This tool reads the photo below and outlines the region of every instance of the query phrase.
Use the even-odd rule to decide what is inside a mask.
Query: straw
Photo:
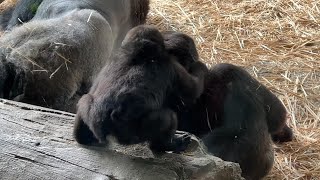
[[[186,33],[194,38],[202,61],[206,63],[209,67],[224,62],[235,64],[244,68],[279,97],[286,107],[288,112],[288,125],[294,129],[295,139],[291,142],[280,145],[275,145],[276,157],[274,166],[267,179],[320,179],[320,144],[319,140],[320,130],[320,1],[314,0],[228,0],[224,1],[206,0],[152,0],[148,23],[155,25],[162,30],[174,30]]]

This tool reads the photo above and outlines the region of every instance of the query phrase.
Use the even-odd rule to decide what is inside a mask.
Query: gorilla
[[[204,144],[208,147],[209,152],[225,160],[239,163],[242,169],[244,178],[255,180],[266,176],[272,167],[274,159],[274,155],[271,138],[275,141],[291,141],[293,136],[292,130],[286,124],[286,109],[275,95],[270,92],[266,87],[261,84],[242,69],[233,65],[227,64],[220,64],[211,69],[210,73],[206,81],[206,89],[202,97],[200,98],[198,103],[206,105],[193,110],[192,115],[196,111],[206,117],[207,128],[211,126],[216,127],[205,135],[203,139]],[[202,124],[202,129],[204,129],[205,124]]]
[[[170,97],[177,97],[186,102],[194,102],[201,94],[203,90],[204,77],[207,72],[207,67],[199,61],[195,61],[189,64],[188,71],[180,64],[176,57],[170,56],[165,47],[164,39],[161,33],[154,27],[145,25],[140,25],[129,31],[122,44],[119,50],[115,52],[111,59],[109,64],[104,67],[95,80],[89,92],[80,99],[74,128],[74,135],[76,140],[82,144],[90,144],[94,142],[104,143],[108,135],[114,136],[120,144],[131,144],[143,142],[150,142],[150,149],[155,153],[169,151],[179,152],[186,149],[190,141],[190,137],[187,135],[180,136],[174,135],[178,125],[178,121],[175,112],[170,108],[177,98],[167,98]]]
[[[179,152],[185,149],[190,140],[188,136],[173,135],[176,129],[189,132],[201,137],[209,152],[225,160],[239,163],[243,171],[243,176],[248,179],[259,179],[265,176],[272,166],[274,156],[271,141],[284,142],[292,140],[293,136],[292,130],[286,125],[286,111],[280,100],[264,86],[239,67],[228,64],[220,64],[212,68],[207,72],[201,63],[197,63],[199,58],[193,40],[185,34],[173,32],[164,32],[160,35],[153,27],[139,27],[129,33],[123,42],[124,37],[130,29],[145,22],[149,7],[149,0],[20,0],[17,4],[0,14],[0,24],[5,33],[0,39],[0,97],[75,113],[78,100],[78,108],[74,131],[75,139],[82,144],[90,144],[96,142],[106,142],[106,136],[114,135],[120,143],[129,144],[146,141],[151,142],[150,147],[154,152],[171,151]],[[111,56],[112,52],[116,51],[124,43],[118,52]]]
[[[125,35],[129,29],[145,22],[149,7],[149,0],[34,0],[20,0],[14,7],[5,26],[6,32],[0,39],[0,98],[4,98],[61,110],[72,112],[76,112],[76,105],[78,101],[83,94],[87,93],[98,73],[102,68],[108,62],[111,52],[119,47]],[[18,18],[25,21],[23,24],[16,22]]]
[[[204,90],[202,94],[195,103],[187,105],[183,102],[173,104],[172,108],[176,112],[179,121],[178,126],[178,130],[190,132],[201,138],[209,153],[210,153],[225,160],[239,163],[243,171],[243,176],[247,179],[260,179],[266,175],[272,167],[274,159],[274,154],[272,146],[272,140],[275,142],[282,142],[291,141],[293,137],[293,132],[286,124],[286,110],[280,100],[263,85],[256,80],[247,72],[241,68],[230,64],[222,64],[217,65],[210,69],[205,78],[204,86]],[[184,60],[180,62],[186,69],[195,61],[198,61],[198,55],[193,39],[184,34],[176,32],[165,32],[164,35],[166,48],[170,55]]]
[[[222,125],[224,121],[220,120],[227,114],[237,114],[229,112],[229,108],[226,108],[226,101],[227,97],[235,92],[242,94],[245,96],[249,96],[253,103],[249,103],[253,110],[259,105],[265,113],[265,120],[267,124],[268,130],[272,137],[273,141],[278,142],[284,142],[291,141],[293,137],[293,132],[286,124],[286,109],[279,99],[269,90],[263,85],[256,80],[247,72],[241,68],[230,64],[226,64],[222,63],[217,65],[210,69],[205,81],[205,88],[204,92],[194,105],[190,108],[181,113],[185,120],[183,124],[179,127],[182,131],[184,129],[201,137],[208,132]],[[196,121],[196,119],[206,120],[204,121]],[[240,117],[235,115],[232,119]],[[238,86],[238,90],[233,89]]]

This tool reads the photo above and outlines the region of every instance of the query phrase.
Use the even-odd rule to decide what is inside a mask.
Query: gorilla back
[[[149,9],[149,0],[43,0],[36,13],[32,19],[4,34],[0,39],[0,59],[1,67],[0,85],[1,97],[14,100],[56,109],[64,110],[74,112],[76,103],[83,94],[87,92],[97,74],[107,62],[112,51],[120,46],[122,40],[129,29],[138,24],[144,23]],[[20,0],[24,2],[32,2],[29,0]]]
[[[225,101],[222,105],[224,110],[222,116],[223,120],[218,128],[214,128],[211,132],[204,136],[203,141],[207,147],[209,152],[223,160],[235,162],[239,163],[242,170],[243,177],[244,177],[248,180],[257,180],[262,178],[271,170],[274,159],[274,152],[271,143],[272,143],[266,120],[266,114],[260,104],[259,99],[253,96],[251,92],[244,88],[241,81],[234,81],[227,85]]]
[[[239,163],[243,171],[243,176],[249,179],[259,179],[267,175],[273,163],[273,151],[271,137],[272,135],[273,140],[288,141],[292,139],[292,131],[286,124],[286,110],[281,101],[264,86],[256,80],[247,72],[241,68],[230,64],[218,64],[209,70],[205,82],[205,88],[202,95],[192,107],[178,113],[178,117],[184,120],[179,125],[178,130],[188,131],[197,135],[203,138],[204,144],[208,147],[208,151],[225,160]]]
[[[181,95],[188,101],[189,97],[193,99],[198,98],[193,94],[199,94],[198,89],[199,84],[203,85],[204,75],[206,68],[204,64],[200,63],[194,63],[190,68],[193,74],[189,74],[179,63],[174,57],[171,57],[165,49],[164,40],[161,33],[153,27],[147,26],[139,26],[129,31],[120,49],[112,59],[112,62],[105,67],[100,73],[89,93],[80,99],[78,109],[74,130],[75,137],[78,142],[84,144],[89,144],[95,141],[104,142],[107,135],[114,135],[121,144],[129,144],[150,141],[150,147],[154,152],[173,151],[177,152],[182,151],[186,148],[191,138],[187,136],[178,137],[174,135],[177,127],[177,119],[175,114],[169,107],[172,102],[168,97]],[[191,85],[185,85],[185,82],[191,83]],[[199,81],[194,80],[196,76]]]

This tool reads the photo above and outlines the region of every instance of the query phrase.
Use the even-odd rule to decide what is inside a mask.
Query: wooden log
[[[72,136],[72,131],[74,118],[74,114],[1,99],[0,100],[0,179],[99,179],[150,179],[154,180],[161,179],[167,180],[172,179],[242,179],[240,175],[241,171],[238,164],[223,161],[220,159],[205,153],[199,153],[200,150],[190,153],[181,155],[168,153],[160,157],[154,157],[146,145],[137,145],[124,147],[119,145],[114,144],[109,147],[96,147],[82,146],[76,143]]]

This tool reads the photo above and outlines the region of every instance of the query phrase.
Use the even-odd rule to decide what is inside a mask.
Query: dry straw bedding
[[[294,129],[295,137],[294,141],[283,145],[275,144],[276,158],[273,170],[266,179],[320,179],[320,127],[320,1],[316,0],[199,0],[152,0],[148,23],[153,24],[163,30],[173,30],[185,32],[195,39],[202,61],[211,66],[224,61],[244,67],[256,78],[277,94],[288,110],[288,123]],[[16,0],[6,0],[12,2]]]
[[[295,137],[293,142],[282,145],[275,144],[276,158],[273,170],[266,179],[320,179],[320,144],[319,140],[320,132],[320,6],[319,0],[224,0],[152,0],[148,23],[153,24],[163,30],[173,30],[185,32],[195,39],[202,61],[210,66],[223,62],[235,64],[245,68],[256,78],[277,94],[288,110],[288,123],[294,129]]]

